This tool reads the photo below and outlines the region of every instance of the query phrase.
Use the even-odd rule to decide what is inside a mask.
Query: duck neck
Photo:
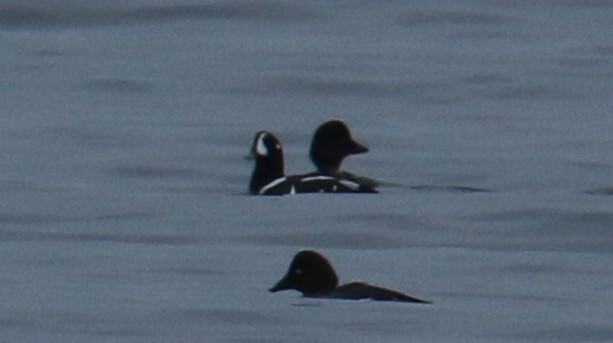
[[[256,165],[251,177],[250,186],[250,191],[252,194],[256,194],[266,185],[275,180],[284,176],[284,164],[282,159],[277,159],[276,162],[272,161],[268,158],[257,158],[256,161]]]
[[[318,172],[325,175],[329,175],[334,176],[338,174],[340,166],[340,162],[331,159],[329,160],[324,162],[316,163],[317,168]]]

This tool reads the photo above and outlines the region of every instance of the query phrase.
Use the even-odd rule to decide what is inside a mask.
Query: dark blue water
[[[613,1],[389,1],[381,3],[362,1],[174,1],[4,1],[0,6],[0,157],[0,333],[10,342],[284,342],[340,341],[449,342],[607,342],[613,340],[612,252],[613,240],[613,141],[611,134],[613,100]],[[347,159],[344,168],[392,183],[375,196],[304,196],[265,198],[246,196],[252,164],[243,159],[256,130],[273,130],[284,144],[288,173],[309,171],[308,148],[314,128],[329,118],[342,118],[371,152]],[[308,300],[292,292],[271,294],[266,291],[284,273],[294,253],[303,248],[317,249],[330,258],[343,281],[360,279],[401,290],[434,301],[433,307],[388,303]]]

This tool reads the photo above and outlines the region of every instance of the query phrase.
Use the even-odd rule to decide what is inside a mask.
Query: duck
[[[319,174],[311,174],[295,175],[285,176],[284,167],[283,149],[279,140],[274,134],[268,131],[258,131],[253,139],[250,151],[255,160],[255,166],[250,179],[249,188],[250,193],[256,195],[281,195],[303,193],[377,193],[375,189],[370,187],[345,178]]]
[[[403,302],[425,304],[431,304],[431,302],[426,300],[391,289],[378,286],[363,282],[355,281],[340,285],[336,272],[327,258],[320,253],[314,250],[301,250],[293,258],[286,274],[268,290],[272,293],[287,290],[295,290],[301,293],[304,297],[313,298],[329,298],[334,299],[357,300],[368,299],[378,301],[386,301]]]
[[[309,151],[309,156],[317,170],[312,174],[317,174],[343,178],[373,188],[379,187],[381,183],[377,180],[368,177],[360,176],[350,172],[341,170],[340,167],[343,160],[350,155],[362,154],[369,151],[368,147],[354,140],[348,127],[342,120],[332,119],[321,124],[315,131],[313,135]]]

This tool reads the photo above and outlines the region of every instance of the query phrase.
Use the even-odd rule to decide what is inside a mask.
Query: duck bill
[[[367,147],[353,140],[351,140],[348,148],[349,152],[349,154],[353,155],[354,154],[359,154],[368,152],[369,150]]]
[[[286,290],[291,288],[289,281],[287,276],[286,276],[279,281],[271,288],[268,290],[271,292],[276,292]]]

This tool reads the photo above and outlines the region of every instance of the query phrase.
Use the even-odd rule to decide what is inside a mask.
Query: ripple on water
[[[586,191],[587,194],[594,195],[610,196],[613,195],[613,187],[605,187],[603,188],[602,188],[591,190]]]
[[[109,173],[123,177],[134,178],[141,178],[145,179],[150,178],[167,178],[202,177],[201,173],[193,169],[164,166],[144,165],[136,165],[132,166],[120,166],[109,169]]]
[[[203,240],[198,237],[175,235],[136,234],[106,233],[81,233],[59,232],[34,232],[0,231],[0,241],[13,241],[22,242],[26,241],[37,242],[106,242],[132,244],[157,245],[188,245],[199,244]]]
[[[0,27],[16,29],[29,28],[37,28],[41,29],[56,28],[90,27],[120,25],[129,25],[184,20],[200,20],[279,21],[307,21],[322,17],[317,12],[305,6],[293,5],[286,3],[237,1],[239,2],[219,2],[215,4],[203,4],[164,6],[145,6],[141,7],[129,6],[116,7],[100,5],[87,7],[73,6],[59,6],[55,3],[47,5],[10,5],[0,6]]]
[[[125,79],[113,79],[110,78],[106,79],[97,79],[84,82],[77,88],[81,89],[90,90],[97,92],[113,92],[120,93],[143,94],[147,94],[152,93],[155,89],[154,84],[151,82],[139,80]]]
[[[282,233],[251,235],[238,237],[236,240],[256,245],[291,246],[311,247],[335,249],[392,249],[405,247],[409,245],[392,238],[374,234],[361,233],[325,232],[316,233],[300,232],[294,233]]]
[[[399,15],[398,22],[403,25],[411,26],[426,25],[482,25],[493,26],[504,24],[512,20],[512,17],[497,14],[487,13],[481,13],[465,11],[412,11]]]
[[[589,322],[584,323],[569,323],[565,325],[556,326],[555,328],[547,329],[519,334],[514,332],[509,336],[515,339],[522,337],[527,340],[534,341],[545,341],[568,342],[611,342],[613,339],[613,329],[607,323]]]

